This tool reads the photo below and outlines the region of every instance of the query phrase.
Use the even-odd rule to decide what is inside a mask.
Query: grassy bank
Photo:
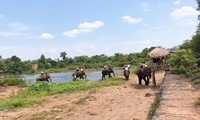
[[[16,86],[25,87],[26,85],[26,81],[20,78],[17,78],[13,76],[3,76],[5,77],[1,77],[0,80],[0,86]]]
[[[77,82],[72,81],[61,83],[53,83],[41,82],[28,86],[27,88],[16,95],[9,98],[0,99],[0,110],[7,109],[12,109],[24,107],[28,107],[28,106],[40,104],[42,101],[41,102],[41,97],[58,94],[65,93],[69,93],[76,92],[93,88],[98,88],[110,86],[115,85],[119,85],[125,82],[123,81],[125,80],[115,78],[115,79],[108,80],[102,81],[104,82],[98,81],[81,80]]]

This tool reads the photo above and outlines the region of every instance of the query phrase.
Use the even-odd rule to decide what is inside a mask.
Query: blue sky
[[[189,39],[195,34],[196,27],[198,23],[197,17],[199,13],[196,10],[196,0],[0,0],[0,55],[4,58],[8,58],[14,55],[18,56],[23,60],[31,60],[38,59],[43,53],[47,59],[47,57],[54,59],[60,58],[60,53],[64,51],[66,52],[68,57],[71,57],[85,55],[90,56],[104,54],[109,56],[118,53],[128,54],[134,52],[141,52],[144,48],[148,48],[154,46],[162,46],[166,48],[170,48],[182,44],[184,40]]]

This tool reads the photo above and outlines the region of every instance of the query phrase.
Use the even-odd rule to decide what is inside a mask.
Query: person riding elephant
[[[104,80],[106,75],[110,76],[109,77],[109,79],[112,78],[111,74],[112,72],[115,77],[115,74],[113,68],[109,65],[105,65],[103,66],[102,75],[102,80]]]
[[[45,74],[42,70],[40,74],[40,76],[35,80],[38,81],[45,81],[49,82],[49,80],[52,81],[51,76],[50,78],[50,74],[49,76],[47,72]]]
[[[142,62],[141,61],[140,66],[144,66],[142,67],[144,68],[148,67],[145,61],[143,59]]]
[[[129,79],[130,71],[130,65],[124,65],[124,76],[127,81]]]
[[[87,77],[85,73],[81,67],[81,69],[77,68],[76,68],[75,72],[72,74],[73,80],[74,81],[76,81],[77,78],[84,79],[88,78]]]
[[[142,84],[142,78],[145,82],[145,85],[148,85],[149,83],[149,79],[151,79],[151,71],[152,73],[150,66],[149,68],[144,60],[140,63],[139,69],[136,74],[137,74],[139,80],[139,84]]]

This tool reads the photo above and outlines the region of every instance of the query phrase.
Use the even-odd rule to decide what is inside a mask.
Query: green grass
[[[200,84],[200,79],[197,79],[192,82],[195,84]]]
[[[155,89],[159,88],[158,91],[159,91],[156,95],[154,102],[155,103],[152,103],[149,111],[148,114],[147,120],[151,120],[154,115],[159,104],[159,100],[161,96],[162,92],[161,87],[159,86]],[[147,96],[149,96],[148,94]]]
[[[9,98],[0,99],[0,110],[7,109],[12,109],[16,108],[27,107],[32,105],[39,104],[41,103],[41,99],[38,99],[44,96],[46,96],[64,93],[69,93],[76,92],[84,90],[88,90],[92,88],[98,88],[115,85],[119,85],[125,82],[123,81],[125,80],[114,78],[113,79],[102,81],[97,81],[81,80],[76,82],[72,81],[61,83],[55,83],[39,82],[35,84],[30,85],[24,90],[20,92],[16,95]]]
[[[192,82],[195,84],[200,84],[200,76],[198,75],[194,75],[192,78]]]
[[[4,78],[0,78],[0,86],[19,86],[23,87],[27,86],[26,81],[20,78],[17,78],[13,76],[7,76]]]

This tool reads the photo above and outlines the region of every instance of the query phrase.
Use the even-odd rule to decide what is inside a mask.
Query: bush
[[[167,61],[168,65],[176,70],[178,74],[182,74],[187,76],[191,76],[192,72],[192,69],[196,68],[194,67],[196,59],[192,54],[190,50],[180,49],[178,50],[173,54],[171,56]]]
[[[17,78],[12,76],[8,76],[4,78],[0,78],[0,86],[19,86],[23,87],[27,85],[26,82],[27,81],[20,78]]]

